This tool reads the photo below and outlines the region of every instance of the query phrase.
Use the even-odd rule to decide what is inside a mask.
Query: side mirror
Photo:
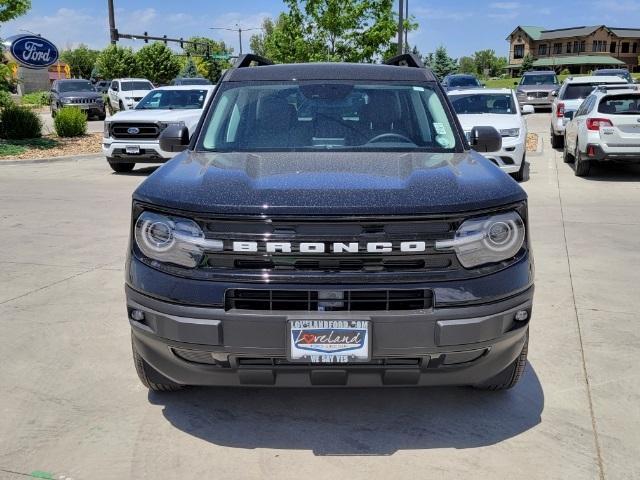
[[[494,152],[499,151],[502,147],[502,138],[499,132],[494,127],[486,126],[479,126],[472,128],[470,134],[470,144],[472,148],[478,152]]]
[[[575,116],[576,111],[572,110],[567,110],[569,111],[565,111],[563,115],[563,118],[568,121],[572,120]]]
[[[160,135],[159,140],[160,148],[165,151],[172,152],[179,152],[185,150],[189,144],[189,133],[187,127],[183,125],[169,125]]]
[[[557,91],[559,90],[555,90],[551,92],[551,94],[553,97],[557,97],[559,92]]]
[[[535,113],[535,108],[531,105],[524,105],[522,108],[522,114],[525,115],[531,114]]]

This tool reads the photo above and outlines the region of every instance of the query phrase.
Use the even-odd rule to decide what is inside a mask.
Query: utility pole
[[[243,29],[237,24],[236,25],[237,28],[215,27],[210,27],[210,29],[215,30],[222,30],[238,32],[239,40],[239,53],[241,56],[243,52],[242,45],[242,32],[244,32],[256,30],[262,30],[262,27]]]
[[[404,28],[404,45],[405,53],[409,53],[408,32],[408,28]],[[409,8],[408,4],[409,0],[405,0],[405,8],[404,15],[408,23],[409,17]]]
[[[118,32],[115,26],[115,17],[114,4],[113,0],[108,0],[108,13],[110,33],[110,41],[112,45],[115,45],[118,39]]]
[[[404,21],[403,16],[403,12],[404,0],[399,0],[399,4],[398,27],[398,37],[397,54],[399,55],[403,53],[403,25]]]

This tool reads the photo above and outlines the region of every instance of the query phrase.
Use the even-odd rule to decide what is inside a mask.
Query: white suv
[[[586,98],[577,111],[569,111],[564,114],[569,120],[566,126],[565,133],[564,162],[575,161],[575,175],[580,176],[589,176],[592,161],[623,161],[640,162],[640,91],[636,85],[626,86],[601,86]]]
[[[121,79],[113,79],[107,92],[109,102],[113,110],[117,110],[122,111],[134,108],[137,104],[148,92],[154,88],[153,84],[149,80],[142,78],[125,78]]]
[[[178,152],[161,150],[159,142],[160,133],[168,126],[173,125],[186,126],[189,134],[193,132],[209,99],[215,90],[215,86],[207,85],[175,86],[157,88],[148,93],[132,110],[122,111],[117,113],[104,122],[104,135],[102,149],[111,168],[117,172],[127,172],[132,170],[136,163],[162,163],[175,156]]]
[[[562,147],[565,127],[564,116],[565,111],[577,110],[588,95],[599,85],[616,84],[627,84],[626,80],[618,76],[586,76],[582,77],[569,77],[566,79],[557,93],[551,107],[551,123],[550,128],[551,146],[554,148]]]

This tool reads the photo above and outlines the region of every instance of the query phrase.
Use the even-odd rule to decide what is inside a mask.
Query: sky
[[[446,46],[450,55],[456,58],[483,49],[494,49],[498,55],[508,55],[508,44],[505,39],[517,25],[534,25],[549,28],[603,24],[616,27],[640,27],[640,0],[537,0],[511,1],[439,0],[409,0],[409,10],[419,24],[418,30],[410,34],[409,42],[419,48],[422,53],[431,52],[440,45]],[[146,31],[153,36],[186,37],[197,35],[223,40],[238,52],[238,32],[209,29],[215,27],[236,28],[236,24],[245,29],[259,27],[265,17],[274,17],[285,8],[282,0],[140,0],[136,1],[114,0],[116,11],[116,26],[122,33],[141,34]],[[97,49],[104,48],[108,43],[107,0],[32,0],[32,9],[27,15],[6,23],[0,29],[0,37],[6,37],[26,30],[38,33],[51,40],[61,49],[74,47],[81,43]],[[139,48],[145,44],[140,41],[124,41],[120,44]],[[242,35],[245,54],[248,49],[250,32]]]

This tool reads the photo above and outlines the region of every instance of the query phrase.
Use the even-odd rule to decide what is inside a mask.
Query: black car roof
[[[356,80],[436,82],[436,78],[430,70],[423,68],[378,64],[336,63],[302,63],[296,64],[263,65],[254,67],[242,68],[231,68],[222,80],[231,82],[240,81],[278,81],[301,80]]]

